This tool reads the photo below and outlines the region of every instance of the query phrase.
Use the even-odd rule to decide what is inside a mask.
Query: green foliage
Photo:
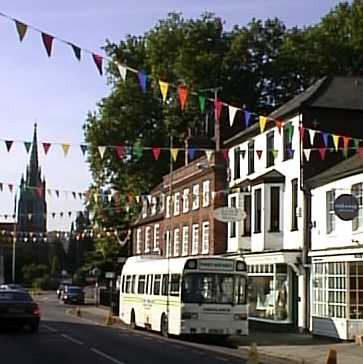
[[[25,265],[22,269],[23,277],[25,286],[26,285],[32,285],[32,283],[36,278],[40,278],[46,275],[48,275],[49,270],[48,266],[40,264],[36,264],[32,263],[33,264]]]
[[[61,271],[61,267],[59,258],[56,256],[54,256],[52,261],[51,268],[51,276],[53,277],[58,277]]]

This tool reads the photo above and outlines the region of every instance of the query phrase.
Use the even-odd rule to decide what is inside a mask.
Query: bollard
[[[252,343],[249,352],[248,357],[247,364],[258,364],[259,362],[257,347],[257,345],[256,343]]]
[[[111,310],[108,313],[108,314],[106,318],[105,324],[109,326],[113,324],[114,323],[113,320],[113,316]]]
[[[337,354],[336,349],[329,349],[328,355],[327,359],[326,364],[337,364]]]
[[[76,316],[81,317],[81,311],[80,306],[76,306],[75,312]]]

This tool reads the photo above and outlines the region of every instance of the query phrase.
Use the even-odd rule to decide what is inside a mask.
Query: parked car
[[[25,291],[25,289],[21,284],[7,283],[8,284],[4,284],[0,285],[0,289],[12,289]]]
[[[84,304],[85,296],[82,288],[78,286],[66,286],[62,292],[62,298],[61,298],[64,303],[69,303]]]
[[[29,293],[24,290],[6,289],[0,289],[0,326],[12,326],[20,328],[27,325],[32,333],[37,333],[38,331],[40,319],[40,313],[39,306],[33,300]]]

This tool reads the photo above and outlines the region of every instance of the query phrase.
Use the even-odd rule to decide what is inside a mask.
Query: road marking
[[[43,324],[41,326],[52,332],[58,332],[58,330],[50,326]]]
[[[67,339],[68,339],[68,340],[80,345],[84,345],[82,344],[84,343],[70,336],[65,334],[61,334],[61,336]]]
[[[127,364],[114,358],[94,348],[91,348],[90,350],[107,359],[115,363],[120,364]]]

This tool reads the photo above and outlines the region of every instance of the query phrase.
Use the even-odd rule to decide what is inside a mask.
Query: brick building
[[[148,254],[155,254],[173,257],[195,255],[212,255],[225,253],[227,245],[226,235],[227,229],[226,224],[215,220],[213,211],[218,207],[226,205],[226,164],[222,152],[212,156],[209,161],[206,157],[199,158],[163,177],[162,182],[149,193],[151,194],[142,198],[143,207],[140,215],[133,227],[133,255]]]

